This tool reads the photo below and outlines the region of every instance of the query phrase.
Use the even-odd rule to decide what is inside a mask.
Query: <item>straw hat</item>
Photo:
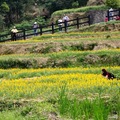
[[[37,24],[37,22],[34,22],[34,24]]]

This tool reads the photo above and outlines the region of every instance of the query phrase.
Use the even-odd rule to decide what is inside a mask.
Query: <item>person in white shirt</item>
[[[12,40],[15,41],[16,41],[17,35],[16,35],[18,31],[15,26],[14,26],[12,30],[11,31]]]
[[[63,23],[62,19],[59,19],[58,22],[59,31],[62,31],[62,26],[63,25],[62,21]]]

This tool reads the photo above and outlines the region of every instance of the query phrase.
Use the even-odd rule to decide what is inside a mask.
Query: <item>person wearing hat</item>
[[[15,26],[14,26],[12,30],[11,31],[11,36],[13,41],[16,41],[17,33],[18,31]]]
[[[34,35],[37,35],[37,30],[38,26],[37,22],[34,22],[33,28],[34,32]]]

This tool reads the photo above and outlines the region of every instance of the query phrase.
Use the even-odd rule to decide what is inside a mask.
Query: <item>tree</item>
[[[4,18],[1,14],[0,17],[0,29],[4,29]]]
[[[0,15],[1,13],[0,18],[0,28],[3,29],[4,29],[5,25],[4,19],[5,21],[5,16],[9,11],[10,10],[8,4],[5,2],[0,2]]]
[[[77,1],[75,2],[73,2],[72,5],[73,8],[79,7],[79,2]]]
[[[9,12],[10,9],[7,3],[5,2],[3,2],[0,7],[1,12],[0,10],[0,12],[4,13]]]
[[[74,7],[75,5],[80,6],[85,6],[87,4],[88,0],[37,0],[37,2],[41,5],[42,5],[49,10],[50,13],[54,13],[52,12],[59,10],[72,8],[74,3],[75,3]]]

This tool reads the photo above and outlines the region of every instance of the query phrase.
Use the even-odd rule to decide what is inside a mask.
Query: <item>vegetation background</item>
[[[48,24],[51,16],[55,11],[68,9],[75,8],[79,8],[85,6],[102,5],[106,5],[109,7],[118,8],[120,3],[120,0],[68,0],[70,1],[62,0],[1,0],[0,3],[0,31],[2,32],[6,30],[9,30],[12,26],[17,24],[18,29],[19,28],[23,28],[34,25],[33,24],[35,20],[36,21],[40,24]]]

